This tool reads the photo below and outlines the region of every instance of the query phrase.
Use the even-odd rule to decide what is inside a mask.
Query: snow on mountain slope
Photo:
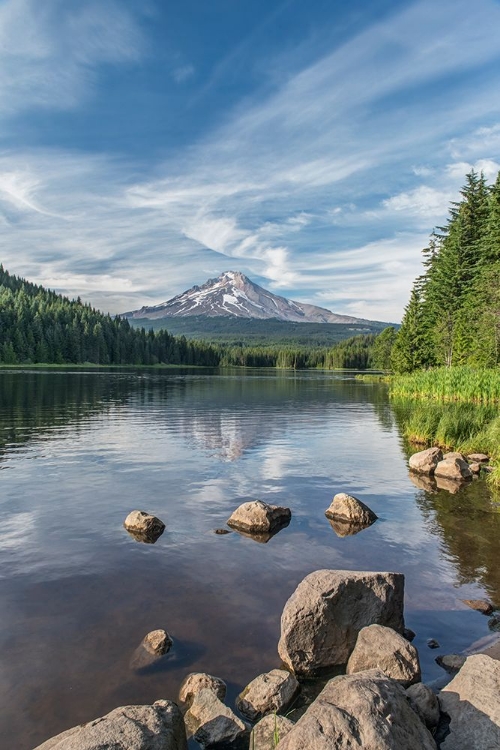
[[[274,294],[255,284],[242,273],[228,270],[215,279],[210,279],[201,286],[195,286],[162,304],[151,307],[143,307],[139,310],[124,313],[124,317],[133,318],[154,319],[168,317],[200,316],[215,317],[225,316],[263,319],[276,318],[280,320],[295,322],[334,323],[354,323],[367,322],[361,319],[344,315],[338,315],[326,309],[312,305],[299,303]]]

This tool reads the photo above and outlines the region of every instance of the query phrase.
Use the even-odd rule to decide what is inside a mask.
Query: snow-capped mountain
[[[194,286],[190,289],[164,303],[151,307],[144,307],[135,311],[124,313],[124,317],[139,319],[156,319],[168,317],[204,316],[211,317],[229,316],[233,317],[266,319],[273,318],[290,322],[331,323],[346,324],[367,322],[358,318],[333,313],[327,309],[308,304],[299,303],[274,294],[255,284],[242,273],[228,270],[215,279],[210,279],[201,286]]]

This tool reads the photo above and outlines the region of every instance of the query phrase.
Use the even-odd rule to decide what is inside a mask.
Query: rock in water
[[[359,633],[356,644],[347,664],[346,674],[351,674],[374,668],[380,669],[386,676],[398,682],[405,688],[421,680],[421,671],[417,649],[403,637],[390,628],[375,624],[364,628]]]
[[[403,610],[404,588],[404,575],[397,573],[348,571],[344,570],[319,570],[306,576],[286,603],[281,619],[281,635],[278,647],[279,654],[285,664],[297,674],[311,677],[324,673],[338,665],[346,664],[353,649],[360,629],[372,624],[381,624],[402,633],[404,626]]]
[[[148,543],[152,543],[156,542],[163,532],[165,528],[165,524],[155,516],[139,510],[135,510],[128,515],[124,522],[124,526],[127,531],[133,535],[136,540]]]
[[[461,600],[463,603],[472,609],[477,611],[487,616],[491,615],[495,609],[494,605],[488,600],[483,599],[471,600]]]
[[[442,711],[450,716],[449,733],[441,744],[442,750],[490,750],[500,747],[500,662],[482,654],[469,656],[456,676],[441,692],[439,697]]]
[[[278,745],[279,750],[347,750],[356,748],[370,750],[436,750],[436,745],[430,733],[410,706],[402,687],[378,670],[369,670],[358,674],[338,677],[331,680],[304,714]]]
[[[297,679],[286,670],[274,669],[255,678],[242,692],[236,700],[236,708],[251,721],[256,721],[266,714],[283,711],[288,707],[300,689]]]
[[[195,694],[190,707],[185,716],[186,725],[192,732],[195,740],[204,748],[243,748],[244,744],[248,749],[248,728],[234,713],[231,709],[224,705],[210,689],[203,689]]]
[[[275,714],[264,716],[255,726],[251,733],[249,746],[250,750],[274,750],[279,742],[281,742],[288,732],[294,727],[294,723],[285,717]]]
[[[230,527],[246,532],[259,534],[273,531],[275,529],[287,525],[291,517],[291,512],[289,508],[271,505],[259,500],[245,503],[239,506],[228,519],[227,523]]]
[[[204,689],[211,690],[220,701],[224,701],[226,694],[227,687],[225,682],[219,678],[205,673],[191,673],[184,679],[179,692],[179,701],[190,704],[197,693]]]
[[[435,468],[434,475],[437,477],[459,481],[472,478],[472,473],[466,461],[458,457],[452,457],[439,462]]]
[[[130,667],[136,670],[143,669],[149,666],[162,656],[169,652],[173,642],[168,633],[164,630],[159,629],[148,633],[134,653],[130,662]]]
[[[152,705],[136,705],[120,707],[112,711],[105,716],[66,731],[46,741],[34,750],[187,750],[186,732],[182,715],[175,703],[161,699]]]
[[[356,498],[345,493],[337,493],[334,497],[330,506],[325,512],[327,518],[350,525],[366,527],[374,523],[377,519],[376,514],[366,505]]]
[[[412,455],[409,460],[409,466],[411,470],[417,473],[429,475],[433,474],[438,463],[443,460],[443,455],[441,449],[434,447],[419,452]]]

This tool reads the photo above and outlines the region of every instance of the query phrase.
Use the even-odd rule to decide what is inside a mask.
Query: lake
[[[277,648],[281,610],[302,577],[319,568],[402,571],[406,577],[406,625],[416,631],[425,682],[444,674],[434,660],[437,655],[462,650],[489,634],[487,618],[461,604],[460,599],[486,597],[500,603],[500,568],[497,561],[500,515],[484,482],[479,480],[454,495],[443,490],[433,494],[415,486],[408,476],[405,447],[384,387],[356,381],[354,375],[324,372],[171,370],[143,371],[0,371],[0,734],[6,747],[28,750],[62,730],[97,717],[122,704],[149,703],[161,697],[176,700],[181,681],[190,671],[207,671],[227,681],[230,701],[253,677],[280,665]],[[238,505],[253,498],[291,507],[293,521],[265,544],[239,534],[215,535]],[[376,512],[380,520],[355,536],[338,537],[323,514],[335,493],[344,491],[356,495]],[[164,627],[175,641],[171,652],[151,667],[137,671],[130,662],[145,633]],[[123,528],[123,520],[133,508],[149,511],[165,521],[166,530],[154,546],[137,542]],[[425,641],[435,637],[442,647],[431,651]]]

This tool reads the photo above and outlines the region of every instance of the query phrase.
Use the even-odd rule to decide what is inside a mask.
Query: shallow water
[[[418,489],[407,476],[405,449],[383,387],[356,382],[352,375],[313,372],[251,371],[171,371],[165,372],[0,372],[0,735],[5,746],[28,750],[56,733],[127,703],[148,703],[160,698],[176,699],[181,680],[189,671],[207,671],[228,681],[230,700],[253,676],[278,666],[279,619],[284,604],[301,579],[316,568],[336,568],[403,571],[406,576],[406,624],[416,632],[425,681],[444,674],[434,661],[437,655],[461,650],[488,634],[488,619],[462,605],[459,599],[489,597],[500,603],[500,571],[497,562],[500,515],[483,482],[477,482],[455,495]],[[291,524],[263,545],[236,533],[215,535],[237,505],[255,497],[292,508]],[[376,524],[353,537],[338,538],[323,513],[338,491],[352,492],[380,516]],[[172,652],[152,667],[135,672],[129,662],[146,632],[165,627],[174,639]],[[154,546],[138,543],[123,529],[123,519],[135,507],[157,514],[167,529]],[[430,651],[425,640],[437,638],[442,648]]]

